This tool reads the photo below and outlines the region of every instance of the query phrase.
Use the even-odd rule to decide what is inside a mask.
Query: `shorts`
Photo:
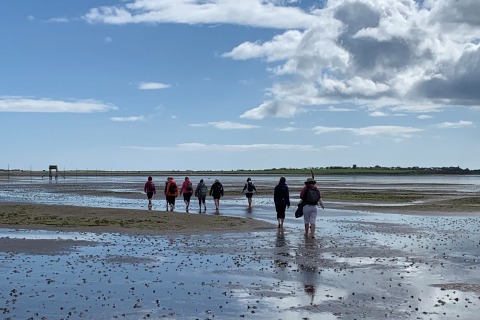
[[[303,207],[303,211],[304,223],[307,224],[316,224],[316,220],[317,212],[318,210],[316,205],[308,205],[308,204]]]
[[[183,197],[185,201],[189,202],[192,195],[191,193],[183,193]]]
[[[277,215],[277,219],[285,219],[286,205],[287,204],[282,204],[278,205],[275,205],[275,207]]]
[[[254,193],[246,193],[245,196],[246,194],[246,198],[252,198],[253,194]]]
[[[152,192],[147,192],[147,197],[148,199],[152,199],[154,193]]]
[[[175,201],[176,197],[174,196],[166,196],[167,203],[174,205],[175,205]]]

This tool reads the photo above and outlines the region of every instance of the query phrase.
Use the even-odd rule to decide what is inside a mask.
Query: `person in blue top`
[[[274,191],[274,200],[278,223],[278,228],[283,228],[283,224],[284,222],[286,209],[290,207],[289,189],[286,183],[286,177],[281,177],[279,181],[278,185],[275,186]]]

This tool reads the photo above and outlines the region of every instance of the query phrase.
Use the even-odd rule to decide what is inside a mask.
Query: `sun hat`
[[[307,179],[304,183],[307,184],[316,184],[316,180],[315,182],[314,178],[310,178],[312,177],[308,178]]]

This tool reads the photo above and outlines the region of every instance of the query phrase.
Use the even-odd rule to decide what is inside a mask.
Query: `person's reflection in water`
[[[287,257],[290,256],[288,250],[287,242],[285,238],[284,230],[282,229],[278,229],[275,242],[275,248],[274,252],[275,256],[274,262],[276,267],[283,270],[288,266],[288,262]]]
[[[305,239],[304,245],[299,247],[297,254],[297,262],[299,269],[300,279],[304,286],[304,292],[310,296],[310,304],[313,305],[316,292],[318,284],[318,277],[319,273],[318,269],[319,265],[319,261],[321,253],[319,245],[317,241],[309,239]]]

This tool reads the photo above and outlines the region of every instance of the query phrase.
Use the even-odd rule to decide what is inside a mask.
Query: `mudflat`
[[[235,194],[231,186],[218,214],[209,208],[208,214],[186,213],[181,201],[174,212],[163,211],[164,203],[160,196],[154,197],[154,210],[65,205],[60,202],[146,206],[145,196],[126,187],[108,191],[89,185],[48,185],[44,188],[58,205],[4,202],[0,203],[0,266],[3,272],[0,310],[5,318],[86,319],[111,318],[134,319],[234,319],[243,318],[266,319],[477,319],[480,311],[480,216],[478,208],[478,192],[460,192],[453,188],[438,191],[439,186],[418,188],[414,185],[373,190],[368,185],[348,189],[332,183],[321,188],[327,209],[318,212],[316,239],[304,239],[303,220],[293,218],[295,199],[288,211],[284,229],[277,228],[270,187],[259,185],[252,210],[245,209],[245,199]],[[291,187],[292,194],[298,194],[300,185]]]

